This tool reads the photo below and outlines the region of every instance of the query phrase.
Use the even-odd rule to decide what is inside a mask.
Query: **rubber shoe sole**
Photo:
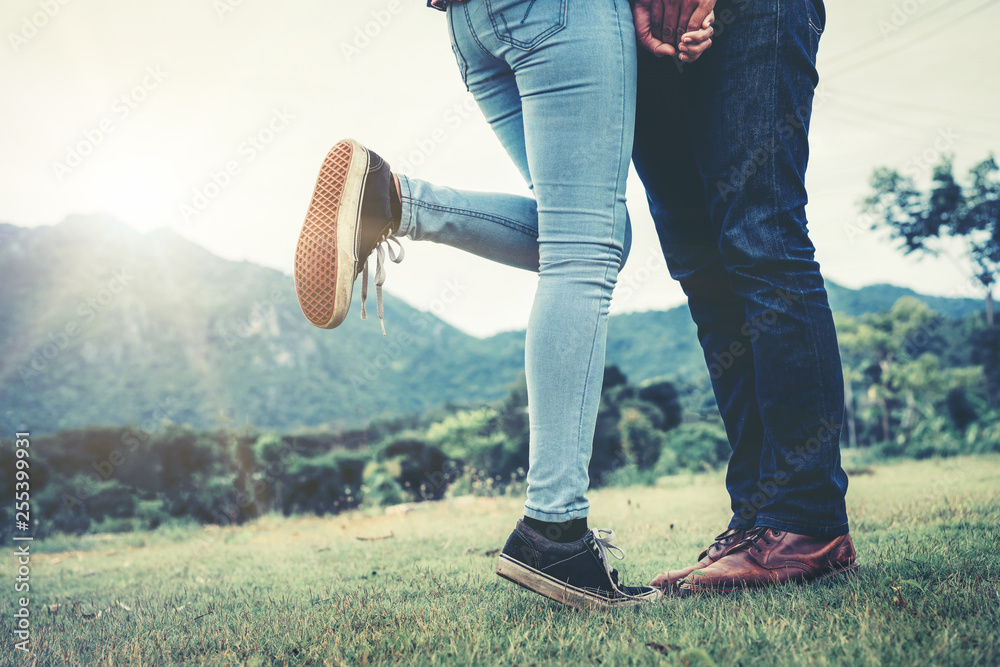
[[[297,298],[302,311],[309,322],[318,328],[331,329],[341,324],[346,317],[350,306],[357,262],[356,242],[368,165],[368,152],[354,140],[343,140],[333,147],[324,160],[299,237],[295,256],[294,277]]]
[[[698,586],[685,582],[679,584],[676,588],[676,594],[682,597],[705,593],[715,594],[722,593],[731,593],[745,590],[749,591],[760,590],[776,585],[782,585],[786,583],[795,583],[802,586],[842,576],[846,576],[860,574],[861,564],[856,561],[845,567],[832,570],[812,579],[801,581],[752,587],[747,586],[735,587],[716,588],[705,586]]]
[[[663,597],[662,592],[654,588],[647,594],[635,597],[609,598],[587,590],[574,587],[519,562],[501,553],[496,564],[496,573],[501,577],[519,585],[526,589],[573,608],[584,610],[609,609],[657,601]]]

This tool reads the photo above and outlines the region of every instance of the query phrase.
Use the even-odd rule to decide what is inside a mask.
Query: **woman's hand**
[[[691,32],[687,32],[681,37],[681,41],[678,47],[680,51],[678,58],[682,61],[688,63],[695,62],[712,44],[712,37],[715,29],[711,27],[715,19],[714,10],[705,19],[702,25],[701,29]]]

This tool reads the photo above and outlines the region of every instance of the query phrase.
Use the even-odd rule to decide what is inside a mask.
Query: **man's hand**
[[[638,41],[645,48],[659,57],[676,55],[683,34],[702,30],[714,7],[716,0],[633,0],[633,15]],[[687,62],[697,59],[699,53]]]

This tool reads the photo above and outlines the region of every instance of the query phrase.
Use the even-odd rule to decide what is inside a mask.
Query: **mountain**
[[[203,427],[223,422],[275,428],[324,425],[333,429],[380,416],[420,411],[447,401],[490,400],[502,396],[524,362],[512,356],[501,359],[490,345],[386,294],[385,316],[389,337],[381,336],[370,294],[371,319],[360,321],[356,303],[348,320],[334,332],[312,328],[299,311],[291,278],[273,269],[222,259],[168,230],[142,234],[112,219],[90,217],[69,219],[56,226],[29,229],[0,225],[0,306],[5,314],[0,325],[0,416],[7,425],[23,424],[37,432],[95,423],[158,422],[164,418]]]
[[[854,316],[889,309],[899,299],[908,296],[921,300],[933,310],[948,317],[959,319],[974,313],[983,312],[986,302],[977,299],[957,298],[923,295],[909,288],[886,284],[878,284],[867,286],[854,290],[832,283],[826,282],[832,310]]]
[[[384,314],[389,337],[381,336],[370,294],[371,317],[362,322],[356,302],[347,321],[334,332],[312,328],[299,311],[291,278],[274,269],[222,259],[167,229],[143,234],[120,222],[103,216],[73,216],[57,226],[29,228],[0,224],[0,308],[0,428],[26,428],[38,433],[91,424],[133,423],[144,429],[164,419],[206,428],[224,423],[286,430],[304,427],[345,428],[376,418],[422,411],[447,402],[480,403],[502,397],[523,368],[524,332],[507,332],[485,339],[474,338],[386,293]],[[689,379],[705,376],[701,352],[686,307],[614,316],[609,327],[608,362],[618,364],[633,382],[661,375]],[[853,290],[830,284],[833,309],[855,314],[883,309],[911,290],[884,285]],[[957,317],[980,309],[976,300],[921,297],[940,311]]]

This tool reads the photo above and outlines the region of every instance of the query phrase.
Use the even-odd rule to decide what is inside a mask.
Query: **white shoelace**
[[[386,248],[391,262],[399,264],[406,254],[400,242],[394,235],[390,234],[378,241],[375,246],[376,258],[376,269],[374,282],[376,289],[377,313],[384,337],[386,333],[384,324],[383,301],[382,287],[386,278],[384,264]],[[370,255],[365,261],[362,273],[362,296],[361,319],[367,319],[365,304],[368,288],[369,266]],[[395,242],[398,248],[398,256],[393,249],[390,242]]]
[[[607,529],[593,529],[594,538],[599,548],[601,559],[609,579],[616,587],[621,595],[629,596],[617,586],[617,582],[615,578],[612,574],[612,570],[608,554],[612,555],[618,560],[623,560],[625,556],[624,550],[616,545],[612,544],[615,539],[615,534],[613,530]]]

